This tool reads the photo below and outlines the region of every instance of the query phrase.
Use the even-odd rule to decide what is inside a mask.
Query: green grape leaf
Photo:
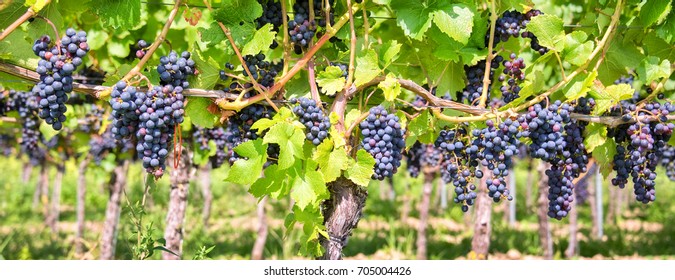
[[[466,6],[460,4],[458,5],[451,5],[450,9],[435,11],[433,14],[433,21],[438,27],[442,31],[455,40],[465,45],[467,44],[470,37],[473,26],[473,20],[474,12]]]
[[[575,31],[571,33],[566,35],[566,39],[564,56],[564,60],[574,65],[578,66],[583,65],[587,61],[590,56],[595,45],[593,41],[588,41],[587,39],[588,35],[582,31]]]
[[[367,152],[364,149],[358,150],[355,163],[351,163],[349,168],[345,171],[345,177],[357,184],[364,187],[368,185],[374,172],[375,159]]]
[[[609,45],[609,47],[598,69],[598,79],[605,84],[611,84],[622,75],[625,75],[628,69],[634,68],[641,63],[645,56],[639,50],[634,43],[629,42],[629,40],[623,40],[617,36]]]
[[[656,27],[656,35],[660,38],[671,44],[675,41],[675,12],[671,12],[667,18],[664,23]]]
[[[617,104],[622,100],[625,100],[632,97],[635,90],[629,85],[625,84],[611,85],[605,88],[599,83],[593,83],[591,94],[597,103],[593,112],[594,115],[600,115],[605,112],[611,107]]]
[[[28,28],[27,30],[30,37],[33,40],[37,39],[44,35],[49,35],[52,42],[62,39],[60,38],[55,38],[54,30],[52,26],[44,20],[38,20],[33,21],[28,24]],[[50,20],[54,25],[59,32],[59,36],[65,36],[64,32],[65,30],[64,25],[63,18],[59,10],[58,11],[57,3],[51,3],[44,7],[38,14]]]
[[[243,56],[248,55],[256,55],[269,49],[276,35],[276,31],[272,31],[273,25],[268,23],[259,29],[253,34],[252,39],[245,44],[241,52]]]
[[[0,29],[3,30],[8,26],[14,22],[22,15],[26,12],[26,7],[19,1],[8,1],[0,4]]]
[[[101,23],[104,27],[110,27],[122,30],[130,30],[135,26],[139,24],[141,20],[141,0],[100,0],[98,4],[93,6],[94,12],[98,15]]]
[[[657,57],[651,56],[645,58],[637,69],[637,73],[640,79],[648,83],[649,82],[669,77],[671,74],[670,61],[666,59],[662,61]]]
[[[608,137],[602,145],[596,147],[592,152],[592,156],[598,164],[601,173],[606,179],[613,170],[613,159],[616,153],[616,144],[613,138]]]
[[[317,208],[323,200],[329,198],[329,194],[324,180],[322,174],[315,170],[310,168],[305,168],[304,172],[299,172],[293,176],[292,174],[292,183],[291,198],[295,199],[296,205],[301,209],[305,209],[309,204]]]
[[[416,141],[426,144],[430,144],[434,143],[436,136],[435,126],[433,124],[433,118],[429,111],[430,110],[424,110],[416,117],[411,120],[408,126],[409,135],[406,138],[406,147],[408,148],[412,146]]]
[[[222,23],[228,27],[239,25],[242,23],[251,22],[251,23],[262,15],[262,7],[256,0],[231,0],[229,1],[225,1],[221,7],[214,11],[213,15],[214,19]]]
[[[569,100],[575,100],[586,95],[590,91],[590,87],[591,87],[598,74],[597,71],[593,71],[582,81],[579,79],[574,78],[574,82],[569,84],[568,88],[565,92],[565,97]]]
[[[341,147],[334,147],[333,141],[323,141],[317,148],[313,158],[319,165],[323,178],[325,182],[331,182],[337,179],[341,174],[341,172],[349,167],[349,158],[345,149]]]
[[[527,29],[537,36],[540,44],[541,45],[550,49],[560,52],[565,48],[565,33],[563,29],[563,20],[556,16],[549,14],[544,14],[532,18],[527,25]]]
[[[49,141],[54,137],[59,134],[59,130],[54,130],[53,127],[45,122],[40,122],[39,129],[40,132],[45,142]]]
[[[202,42],[209,42],[208,46],[214,46],[226,39],[226,37],[219,25],[215,21],[209,25],[209,28],[199,27],[198,30]]]
[[[593,151],[599,146],[606,142],[607,134],[607,128],[605,125],[598,123],[589,123],[585,130],[584,135],[584,144],[586,148],[587,152],[591,153]]]
[[[32,44],[25,40],[26,33],[21,30],[16,30],[10,34],[4,40],[0,41],[0,59],[5,59],[16,62],[17,64],[34,68],[37,64],[38,57],[32,52]],[[19,80],[15,78],[11,78],[7,81],[16,80]]]
[[[319,87],[321,87],[321,92],[329,96],[334,96],[338,92],[343,90],[345,85],[346,79],[342,76],[343,72],[338,66],[329,66],[323,71],[319,72],[316,78],[316,81]]]
[[[665,20],[668,15],[671,11],[672,7],[672,0],[647,0],[640,8],[639,18],[645,28],[646,28],[654,24],[658,24]]]
[[[194,78],[194,88],[210,89],[213,88],[220,79],[220,69],[217,62],[214,59],[214,58],[204,54],[200,48],[196,47],[195,54],[190,57],[195,61],[195,68],[199,71],[199,75]],[[193,82],[190,80],[190,84],[192,87]]]
[[[383,69],[384,68],[388,67],[390,64],[397,60],[400,54],[400,50],[402,45],[395,40],[384,42],[380,50],[380,61],[382,61],[384,65]]]
[[[189,97],[186,106],[185,111],[186,115],[190,116],[190,119],[192,123],[198,126],[206,128],[213,128],[216,123],[218,122],[219,116],[213,114],[209,112],[208,107],[214,103],[208,98],[194,97]]]
[[[279,145],[280,149],[278,164],[281,170],[287,169],[293,165],[296,159],[304,159],[304,155],[302,147],[305,139],[305,134],[303,130],[288,123],[281,122],[276,124],[269,129],[264,138],[264,144],[275,143]]]
[[[263,198],[266,194],[273,198],[278,199],[288,194],[290,190],[290,186],[287,181],[288,177],[287,177],[285,172],[279,172],[277,163],[266,167],[264,171],[264,176],[255,181],[251,186],[249,190],[249,193],[258,198]]]
[[[358,109],[353,109],[349,111],[345,117],[345,127],[351,127],[354,122],[360,117],[361,113]]]
[[[245,185],[249,185],[253,183],[258,179],[259,175],[262,171],[263,166],[267,160],[267,144],[263,143],[263,139],[257,139],[244,142],[235,147],[234,150],[242,159],[237,160],[230,168],[225,181]]]
[[[417,1],[401,0],[391,0],[391,9],[397,12],[395,13],[398,25],[403,29],[405,35],[417,40],[421,40],[423,38],[424,34],[429,28],[432,22],[431,13],[433,10],[428,7],[426,1],[423,4]]]
[[[394,101],[398,96],[401,92],[401,86],[394,74],[390,73],[389,73],[383,81],[379,83],[378,87],[383,90],[385,100],[390,101]]]
[[[354,83],[357,87],[371,81],[380,74],[381,70],[378,64],[378,58],[377,53],[373,50],[369,50],[364,54],[356,58],[355,81]]]

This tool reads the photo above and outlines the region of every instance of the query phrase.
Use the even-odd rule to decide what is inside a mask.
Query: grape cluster
[[[467,82],[465,88],[459,93],[461,94],[458,99],[459,102],[465,101],[469,104],[476,105],[482,94],[483,88],[483,80],[485,72],[486,60],[481,60],[476,65],[470,66],[463,66],[466,74]],[[500,63],[503,61],[503,57],[497,54],[492,61],[490,67],[490,72],[489,77],[491,82],[494,70],[498,68]],[[490,95],[492,81],[488,86],[488,98]]]
[[[289,22],[288,31],[294,47],[294,52],[297,54],[301,54],[309,45],[316,33],[317,26],[317,22],[313,21],[310,22],[310,9],[308,0],[296,0],[293,6],[294,14],[294,19]],[[325,27],[327,22],[322,5],[324,1],[314,1],[314,7],[312,7],[315,16],[318,20],[318,26]],[[332,10],[328,16],[329,21],[333,24],[333,13]],[[329,1],[329,5],[333,5],[333,0]]]
[[[588,157],[583,141],[583,133],[587,123],[570,119],[570,112],[589,113],[595,104],[593,99],[582,98],[570,104],[557,101],[546,108],[539,104],[530,107],[525,115],[528,123],[529,137],[532,142],[530,146],[530,155],[534,158],[540,158],[552,166],[544,173],[548,176],[549,194],[549,207],[548,216],[559,220],[567,216],[571,208],[571,203],[574,199],[573,188],[574,190],[573,180],[583,173],[587,171]]]
[[[405,153],[407,165],[407,169],[411,176],[415,178],[419,176],[420,172],[428,168],[433,170],[441,164],[443,158],[443,154],[439,148],[432,144],[423,144],[419,142],[415,142],[411,148]]]
[[[123,81],[119,81],[112,87],[111,92],[110,104],[112,108],[111,118],[112,116],[112,126],[111,131],[114,138],[118,140],[129,137],[134,134],[135,131],[138,124],[137,106],[142,104],[136,104],[136,99],[137,89],[133,86],[129,86]]]
[[[628,178],[632,178],[636,200],[646,204],[655,200],[655,180],[657,175],[655,171],[657,166],[662,160],[660,158],[664,151],[675,127],[672,123],[666,123],[668,114],[675,111],[675,105],[668,103],[661,104],[656,102],[646,103],[640,110],[634,105],[621,109],[625,120],[629,120],[635,115],[639,117],[652,116],[657,116],[655,121],[648,119],[640,119],[637,123],[620,125],[615,129],[608,131],[608,137],[614,137],[617,147],[617,152],[613,160],[614,165],[613,169],[617,172],[616,177],[612,179],[612,184],[623,189],[628,182]]]
[[[405,132],[402,128],[398,116],[387,112],[388,111],[379,105],[370,109],[369,114],[360,124],[361,134],[363,136],[361,144],[365,150],[371,154],[375,159],[373,179],[382,180],[387,177],[391,178],[397,171],[401,163],[402,151],[405,147],[405,142],[403,138]]]
[[[675,146],[672,146],[668,145],[662,149],[660,155],[660,163],[666,170],[666,174],[668,178],[672,181],[675,181]]]
[[[324,139],[328,138],[328,133],[331,125],[329,117],[325,115],[321,109],[313,99],[303,98],[298,99],[291,99],[290,104],[298,104],[293,108],[293,112],[298,116],[301,123],[305,125],[306,131],[306,139],[310,141],[317,146],[322,143]]]
[[[160,84],[165,85],[171,85],[177,89],[180,88],[184,89],[188,87],[187,77],[194,74],[194,70],[195,62],[190,57],[190,53],[184,50],[179,57],[175,51],[171,51],[169,55],[160,57],[160,65],[156,68],[160,76]]]
[[[209,150],[209,141],[213,141],[216,146],[216,154],[209,157],[210,162],[212,168],[217,168],[221,166],[227,159],[227,140],[228,136],[225,129],[220,127],[211,129],[198,128],[193,134],[195,143],[199,145],[199,149],[204,151]]]
[[[94,132],[98,132],[100,130],[103,118],[104,109],[100,107],[95,104],[91,104],[90,109],[85,115],[84,119],[80,124],[80,130],[86,133]]]
[[[33,49],[34,54],[40,57],[36,71],[40,76],[40,81],[34,86],[32,90],[38,97],[38,102],[40,109],[38,116],[43,119],[56,130],[60,130],[66,118],[65,114],[66,110],[65,104],[68,99],[68,93],[72,92],[73,73],[78,66],[82,64],[82,60],[89,50],[85,31],[76,32],[73,28],[68,28],[65,34],[57,44],[51,45],[51,40],[49,36],[43,36],[34,42]]]
[[[41,138],[38,122],[38,115],[39,107],[36,94],[32,91],[27,92],[21,91],[12,91],[10,93],[10,107],[17,111],[20,117],[23,121],[21,139],[19,143],[21,152],[27,154],[32,165],[38,165],[43,161],[47,151],[37,146]]]
[[[248,55],[244,57],[245,62],[248,69],[255,80],[261,85],[265,87],[271,87],[274,83],[274,79],[282,69],[283,65],[283,62],[279,63],[271,63],[265,60],[265,55],[260,53],[254,56],[252,55]],[[245,69],[241,71],[244,76],[249,76]]]
[[[454,202],[462,205],[462,211],[467,212],[469,206],[473,205],[477,196],[476,191],[476,185],[473,184],[474,178],[482,178],[484,175],[482,171],[476,168],[479,164],[477,155],[478,151],[473,149],[468,142],[467,133],[464,128],[459,128],[451,130],[449,129],[441,131],[434,145],[442,153],[442,161],[440,171],[442,180],[447,183],[451,182],[455,188],[456,197],[454,198]]]
[[[263,11],[261,16],[256,19],[257,27],[258,29],[267,24],[272,24],[274,31],[278,31],[279,27],[283,25],[283,15],[282,11],[281,2],[276,2],[273,0],[269,0],[264,4],[262,5]]]
[[[519,153],[520,138],[523,136],[523,125],[526,118],[520,117],[514,120],[509,118],[498,124],[491,120],[486,121],[487,128],[477,129],[472,130],[473,140],[470,147],[471,151],[476,151],[477,160],[490,171],[492,176],[487,178],[486,182],[489,196],[496,202],[499,202],[503,197],[509,200],[513,199],[506,186],[505,178],[508,174],[513,165],[512,157]],[[524,135],[528,135],[527,131]]]
[[[542,55],[549,51],[547,48],[540,45],[536,36],[531,32],[526,30],[527,25],[533,17],[543,14],[540,10],[531,10],[523,14],[514,10],[512,11],[505,11],[497,20],[495,24],[495,29],[493,47],[500,42],[507,42],[511,37],[518,38],[516,37],[529,38],[530,40],[530,44],[531,48]],[[485,44],[487,45],[489,41],[489,31],[485,38]]]
[[[11,99],[10,96],[11,96],[17,93],[13,90],[7,91],[0,90],[0,116],[6,116],[8,112],[12,110],[11,101],[10,103]]]
[[[505,103],[509,103],[519,97],[519,93],[521,89],[519,85],[525,78],[525,71],[524,73],[525,64],[522,58],[518,58],[514,52],[509,56],[509,60],[504,60],[503,63],[504,69],[503,74],[499,76],[499,81],[505,84],[500,87],[502,94],[503,99]]]
[[[107,129],[101,136],[96,134],[92,136],[89,142],[90,149],[89,152],[93,159],[98,166],[108,153],[113,152],[117,146],[111,129]]]
[[[228,118],[228,127],[226,131],[227,139],[227,158],[231,165],[237,160],[240,159],[239,155],[234,152],[233,148],[244,142],[257,139],[262,136],[258,134],[257,129],[251,129],[251,126],[257,121],[263,118],[271,118],[274,112],[268,110],[267,106],[256,104],[245,107],[237,114]],[[269,145],[268,148],[273,145]]]

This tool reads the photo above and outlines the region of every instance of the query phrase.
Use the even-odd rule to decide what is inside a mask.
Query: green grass
[[[87,171],[87,191],[86,208],[87,230],[84,237],[88,251],[85,256],[76,256],[73,247],[74,241],[77,168],[73,162],[68,162],[61,199],[60,231],[54,236],[43,222],[42,205],[33,209],[33,195],[40,169],[35,167],[28,183],[21,181],[22,163],[17,160],[2,158],[5,176],[0,176],[0,259],[51,259],[98,258],[100,237],[107,199],[108,174],[100,169],[92,168]],[[649,205],[631,203],[623,215],[617,218],[618,223],[605,223],[605,238],[598,240],[590,238],[590,210],[587,204],[579,206],[580,257],[588,258],[600,255],[604,258],[618,258],[637,255],[642,258],[673,258],[675,254],[675,204],[671,203],[675,197],[674,183],[669,181],[662,175],[657,181],[658,201]],[[214,259],[248,259],[257,234],[256,201],[244,187],[221,182],[227,170],[221,169],[212,172],[212,191],[214,196],[210,228],[204,227],[201,216],[203,201],[199,187],[193,184],[189,190],[188,208],[185,222],[184,259],[190,259],[203,247],[216,246],[207,256]],[[416,208],[421,192],[422,183],[420,179],[413,179],[399,173],[394,179],[396,198],[392,200],[380,199],[380,183],[375,181],[368,187],[369,195],[363,217],[344,250],[347,258],[415,258],[417,230],[414,226],[418,216]],[[500,206],[494,206],[490,255],[497,256],[514,249],[524,255],[539,256],[542,252],[537,232],[535,213],[524,206],[526,171],[522,166],[516,170],[517,184],[517,208],[518,228],[511,228],[504,221]],[[443,210],[436,204],[432,205],[428,233],[428,255],[430,259],[451,259],[464,258],[471,249],[472,223],[465,224],[465,214],[449,200],[449,209]],[[299,231],[284,232],[283,221],[289,209],[289,201],[268,200],[267,206],[270,228],[264,252],[267,259],[288,259],[297,258]],[[116,253],[117,259],[133,259],[132,246],[137,242],[127,200],[132,204],[142,199],[144,174],[139,166],[131,166],[129,174],[129,184],[122,202],[123,210],[121,215]],[[168,198],[168,179],[165,175],[150,192],[143,225],[153,224],[152,237],[162,239]],[[552,220],[555,256],[561,259],[568,244],[567,220],[559,221]],[[402,201],[405,195],[411,196],[410,223],[401,222]],[[622,224],[639,222],[648,223],[655,229],[629,230]],[[604,187],[605,213],[607,209],[609,185],[605,183]],[[436,201],[438,189],[434,188],[432,202]],[[161,256],[157,251],[150,259],[157,259]],[[50,178],[54,178],[55,170],[51,169]]]

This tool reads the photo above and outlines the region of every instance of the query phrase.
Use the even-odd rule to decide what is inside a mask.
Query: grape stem
[[[128,82],[131,78],[138,74],[151,57],[152,55],[162,43],[165,39],[177,13],[181,5],[180,4],[181,0],[176,0],[167,20],[160,33],[158,36],[148,49],[143,57],[134,68],[131,69],[121,80]]]
[[[311,58],[308,63],[309,81],[311,95],[313,100],[315,101],[319,108],[323,109],[320,98],[316,82],[314,62],[314,58]]]
[[[496,23],[498,16],[496,7],[495,2],[497,0],[492,0],[490,7],[490,35],[489,40],[488,51],[485,64],[485,71],[483,79],[483,87],[478,107],[485,108],[490,81],[492,77],[490,77],[491,69],[491,63],[494,57],[492,53],[493,49],[495,29],[496,29]]]
[[[353,13],[352,9],[348,9],[349,22],[350,28],[350,59],[348,69],[348,73],[345,86],[343,90],[337,94],[335,101],[332,106],[331,111],[336,113],[338,117],[338,121],[335,128],[339,131],[344,131],[344,115],[346,108],[346,104],[348,100],[345,95],[347,91],[351,86],[353,81],[354,75],[354,70],[355,66],[354,64],[356,49],[356,35],[355,31]],[[351,0],[347,0],[347,6],[351,8]],[[364,5],[366,3],[361,3]]]
[[[15,21],[13,23],[0,33],[0,41],[4,40],[7,36],[8,36],[17,28],[27,20],[35,16],[39,10],[37,11],[34,10],[33,7],[29,7],[26,12]],[[43,3],[43,7],[48,5],[51,1],[52,0],[44,0]]]
[[[226,36],[239,60],[243,68],[248,75],[253,86],[264,98],[273,109],[277,112],[279,111],[278,107],[271,101],[267,90],[262,87],[256,80],[252,74],[247,66],[245,61],[234,40],[229,29],[221,22],[217,20],[217,23]],[[207,7],[209,11],[214,12],[208,0],[203,1]]]

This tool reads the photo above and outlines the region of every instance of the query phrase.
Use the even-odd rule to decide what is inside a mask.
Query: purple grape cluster
[[[320,144],[328,137],[328,133],[331,125],[329,117],[325,115],[321,109],[314,100],[303,97],[299,99],[291,99],[290,104],[297,104],[293,109],[294,114],[299,117],[300,122],[305,125],[306,131],[306,139],[312,142],[316,147]]]
[[[98,132],[101,128],[102,120],[103,122],[103,117],[104,109],[95,104],[90,104],[90,110],[86,113],[84,118],[80,124],[80,130],[86,133],[94,132]]]
[[[133,135],[138,125],[138,121],[137,106],[141,105],[136,103],[137,88],[133,86],[129,86],[123,81],[119,81],[112,87],[111,92],[110,104],[112,108],[111,118],[112,116],[112,126],[111,131],[114,138],[121,141],[123,138],[127,138]]]
[[[228,126],[226,130],[227,142],[227,155],[226,157],[231,165],[237,160],[241,158],[233,149],[240,144],[250,140],[255,140],[263,136],[258,134],[257,129],[251,129],[251,126],[257,121],[263,118],[270,118],[274,115],[274,111],[270,111],[265,105],[254,104],[246,107],[240,111],[235,115],[228,118]],[[268,145],[268,149],[273,145]]]
[[[476,65],[470,66],[463,66],[466,74],[467,82],[465,88],[461,92],[459,102],[465,101],[469,104],[476,105],[482,94],[484,83],[483,85],[483,80],[485,72],[486,60],[481,60]],[[490,83],[488,86],[488,99],[490,95],[492,82],[492,77],[494,74],[494,70],[498,68],[500,63],[503,61],[503,57],[497,54],[492,61],[490,67]]]
[[[405,132],[402,128],[400,122],[399,117],[389,112],[381,106],[377,106],[370,109],[369,114],[360,124],[360,128],[362,137],[361,146],[375,158],[374,173],[371,178],[378,180],[383,180],[386,178],[391,178],[397,171],[400,166],[402,157],[402,151],[405,147],[404,136]]]
[[[588,157],[583,141],[583,133],[587,124],[570,118],[570,112],[589,113],[595,104],[593,99],[582,98],[570,104],[557,101],[545,108],[540,103],[530,107],[525,115],[527,121],[528,135],[531,141],[530,147],[530,155],[534,158],[540,158],[552,166],[544,173],[548,176],[549,194],[549,207],[548,216],[559,220],[567,216],[571,208],[571,203],[574,199],[573,188],[574,190],[573,180],[583,173],[587,171]]]
[[[21,139],[19,143],[21,153],[26,154],[28,157],[32,165],[38,165],[43,162],[46,155],[46,151],[37,145],[42,137],[39,129],[38,120],[38,110],[39,112],[38,98],[34,91],[16,91],[10,90],[10,107],[18,112],[22,121]]]
[[[257,54],[256,56],[248,55],[244,57],[245,62],[248,69],[255,80],[260,84],[265,87],[271,87],[274,83],[274,79],[282,69],[283,65],[283,62],[279,63],[272,63],[265,60],[265,54]],[[248,76],[248,73],[244,70],[241,71],[244,76]]]
[[[636,200],[646,204],[656,199],[655,190],[656,168],[661,160],[660,158],[666,148],[675,127],[672,123],[666,123],[668,114],[675,111],[675,105],[668,103],[661,104],[656,102],[647,103],[636,113],[634,105],[621,110],[625,120],[630,120],[635,115],[639,117],[652,116],[658,117],[654,122],[649,119],[640,119],[637,123],[620,125],[615,129],[608,131],[608,137],[614,137],[617,147],[617,152],[613,160],[614,164],[613,170],[617,171],[616,177],[612,179],[612,184],[623,189],[631,177],[632,179]]]
[[[436,169],[441,163],[443,158],[443,154],[439,148],[432,144],[423,144],[419,142],[415,142],[411,148],[405,153],[407,165],[407,169],[411,176],[415,178],[419,176],[420,172],[426,169]]]
[[[267,24],[272,24],[274,31],[278,31],[279,27],[283,25],[283,15],[282,11],[281,2],[276,2],[273,0],[269,0],[265,2],[267,3],[262,4],[263,11],[261,16],[256,19],[257,27],[258,29]]]
[[[482,178],[484,175],[482,171],[476,168],[479,164],[477,157],[478,150],[469,145],[466,129],[462,128],[450,129],[442,130],[436,140],[434,145],[442,153],[442,161],[440,171],[442,180],[447,183],[451,182],[455,188],[455,194],[454,203],[462,205],[462,211],[467,212],[469,206],[473,205],[477,196],[476,191],[476,185],[473,184],[474,178]]]
[[[660,156],[660,163],[666,170],[666,174],[668,178],[672,181],[675,181],[675,146],[666,145],[661,151]]]
[[[495,30],[493,47],[497,45],[500,42],[507,42],[511,37],[518,38],[516,37],[529,38],[530,40],[530,45],[532,49],[542,55],[549,51],[547,48],[540,45],[536,36],[532,32],[525,30],[527,29],[527,25],[533,17],[543,14],[540,10],[533,10],[523,13],[514,10],[512,11],[505,11],[495,24]],[[485,44],[487,45],[489,41],[489,33],[487,33],[485,39]]]
[[[209,150],[209,141],[213,141],[216,146],[216,154],[209,157],[210,162],[212,168],[217,168],[227,161],[227,140],[228,136],[225,130],[221,127],[209,129],[201,128],[196,129],[193,135],[195,143],[198,145],[199,149],[204,151]]]
[[[72,90],[72,86],[73,80],[72,75],[76,68],[84,62],[82,60],[89,50],[87,41],[86,32],[82,31],[77,32],[70,27],[58,43],[52,44],[50,37],[46,35],[35,41],[33,47],[34,54],[40,57],[36,71],[40,76],[40,81],[34,86],[32,90],[37,96],[40,109],[38,116],[43,119],[56,130],[61,130],[66,119],[65,113],[66,109],[65,103],[68,101],[68,95]]]
[[[106,155],[114,151],[117,147],[113,134],[111,129],[107,129],[102,135],[95,134],[91,136],[89,143],[90,148],[89,153],[92,157],[95,163],[99,165]]]
[[[184,50],[179,57],[175,51],[171,51],[169,55],[160,57],[160,65],[156,68],[160,76],[160,85],[171,85],[177,89],[182,87],[184,89],[189,87],[189,83],[187,81],[188,76],[195,74],[194,70],[195,64],[194,60],[190,59],[191,54]]]
[[[525,64],[522,58],[518,58],[515,53],[511,53],[508,60],[504,60],[503,63],[504,68],[503,73],[499,77],[499,81],[503,83],[503,84],[500,88],[504,102],[508,103],[514,100],[519,97],[519,93],[521,89],[519,85],[525,78]]]

